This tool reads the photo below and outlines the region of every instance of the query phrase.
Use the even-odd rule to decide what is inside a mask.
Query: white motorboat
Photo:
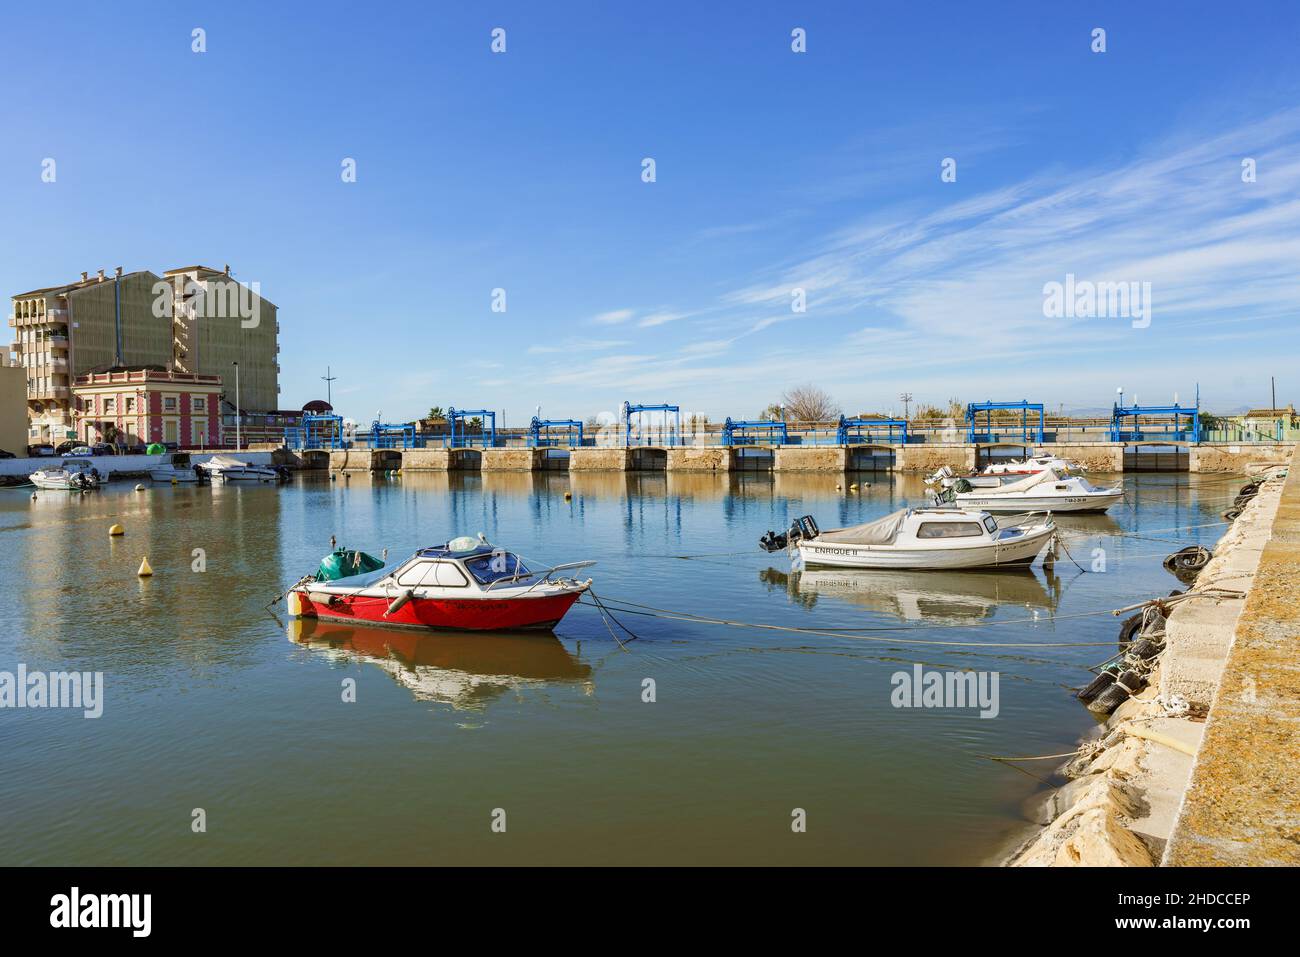
[[[981,488],[959,478],[940,498],[949,496],[959,507],[981,509],[994,513],[1019,513],[1039,511],[1064,512],[1101,512],[1123,499],[1123,487],[1097,488],[1080,476],[1072,475],[1058,465],[996,488]]]
[[[152,481],[161,483],[180,484],[196,484],[202,482],[206,473],[200,470],[198,466],[180,466],[168,463],[149,470],[149,475]]]
[[[211,459],[198,465],[202,469],[212,478],[227,482],[239,481],[258,482],[278,482],[282,477],[282,473],[274,467],[253,465],[225,455],[214,455]]]
[[[1055,467],[1070,475],[1078,475],[1087,470],[1074,461],[1049,455],[1028,458],[1022,461],[1012,461],[989,464],[981,473],[959,477],[950,466],[944,466],[926,479],[925,484],[946,489],[951,487],[962,478],[974,488],[997,488]]]
[[[1031,516],[1018,523],[1002,525],[984,510],[949,506],[900,510],[873,522],[821,532],[809,515],[798,520],[784,536],[769,532],[760,543],[767,551],[788,550],[794,570],[815,567],[928,570],[939,569],[988,568],[1030,564],[1051,543],[1056,527],[1050,515]]]
[[[104,482],[104,477],[89,461],[74,459],[65,459],[58,468],[42,469],[32,473],[29,478],[37,488],[49,490],[67,490],[80,491],[98,488]]]

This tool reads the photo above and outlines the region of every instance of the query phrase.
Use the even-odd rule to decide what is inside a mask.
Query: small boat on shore
[[[810,516],[803,516],[784,536],[770,532],[759,542],[766,551],[788,550],[794,570],[816,567],[914,570],[988,568],[1031,564],[1051,542],[1057,528],[1049,515],[1029,516],[1022,522],[1002,525],[984,510],[957,507],[905,508],[872,522],[822,532]]]
[[[950,499],[959,507],[981,509],[993,513],[1018,513],[1038,511],[1065,512],[1102,512],[1123,499],[1123,487],[1098,488],[1092,485],[1081,476],[1073,475],[1056,465],[1043,471],[995,488],[980,488],[961,478],[939,496],[940,500]]]
[[[374,567],[379,560],[360,552],[341,549],[326,558],[317,573],[300,580],[288,593],[291,616],[394,627],[465,631],[551,630],[590,587],[592,582],[553,576],[557,573],[593,566],[596,562],[584,561],[533,571],[516,554],[490,544],[480,535],[477,539],[465,537],[419,551],[394,568]]]
[[[105,479],[89,461],[73,459],[66,459],[56,468],[38,470],[30,474],[29,478],[37,488],[48,490],[62,490],[81,491],[99,488]]]
[[[250,482],[277,482],[286,477],[285,473],[275,467],[253,465],[226,455],[214,455],[209,461],[201,463],[196,467],[204,470],[211,478],[227,482],[243,481]]]

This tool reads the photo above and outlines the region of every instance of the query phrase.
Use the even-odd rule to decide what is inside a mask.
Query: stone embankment
[[[1300,579],[1300,476],[1268,478],[1215,546],[1215,555],[1188,590],[1198,596],[1170,607],[1167,619],[1153,621],[1149,635],[1164,642],[1144,689],[1123,702],[1059,771],[1069,783],[1028,803],[1026,815],[1043,827],[1005,862],[1013,866],[1143,866],[1218,863],[1300,863],[1300,613],[1295,598]]]

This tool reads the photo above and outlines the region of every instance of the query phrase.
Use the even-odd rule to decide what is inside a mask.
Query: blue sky
[[[630,402],[670,402],[717,417],[753,417],[790,385],[820,383],[850,412],[891,411],[904,389],[921,401],[1029,399],[1072,408],[1108,406],[1118,385],[1146,404],[1191,398],[1197,382],[1208,408],[1268,404],[1268,375],[1277,375],[1279,402],[1296,400],[1300,377],[1300,4],[1223,2],[551,4],[128,4],[109,15],[103,5],[6,5],[0,16],[2,150],[0,154],[0,285],[5,295],[75,278],[81,270],[227,264],[281,307],[283,407],[323,395],[325,365],[333,367],[335,406],[358,420],[411,418],[432,405],[504,409],[507,424],[523,424],[539,404],[548,417],[585,417]],[[1151,321],[1045,318],[1042,287],[1070,273],[1082,279],[1151,282]],[[57,183],[40,182],[43,158],[57,160]],[[793,28],[807,30],[807,53],[791,52]],[[791,311],[791,289],[806,289],[807,312]],[[489,50],[494,27],[506,29],[506,53]],[[193,28],[206,30],[207,53],[191,52]],[[956,182],[940,181],[943,158],[957,160]],[[1093,28],[1106,29],[1106,53],[1091,52]],[[1257,182],[1242,183],[1242,159],[1256,160]],[[342,182],[341,162],[356,159],[357,183]],[[505,288],[507,312],[492,312],[492,289]],[[655,159],[657,182],[641,182],[644,157]]]

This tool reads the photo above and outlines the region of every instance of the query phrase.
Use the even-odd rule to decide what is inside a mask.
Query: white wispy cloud
[[[630,309],[619,309],[601,313],[592,318],[593,323],[606,325],[623,323],[633,318],[635,314],[634,310]]]
[[[885,209],[834,226],[718,296],[672,309],[643,310],[639,326],[654,329],[672,321],[699,337],[673,351],[647,341],[643,350],[548,372],[546,381],[604,389],[677,388],[718,396],[753,388],[755,382],[787,383],[793,367],[834,389],[859,395],[896,390],[886,376],[952,393],[1010,388],[1016,397],[1091,382],[1093,390],[1129,369],[1162,384],[1150,388],[1192,390],[1189,371],[1236,368],[1243,360],[1196,350],[1230,332],[1227,343],[1258,342],[1260,356],[1295,358],[1294,332],[1300,304],[1300,117],[1299,108],[1216,131],[1192,130],[1141,146],[1120,166],[1048,171],[946,203],[940,183],[932,206]],[[1080,279],[1151,282],[1153,308],[1152,327],[1137,330],[1125,319],[1052,320],[1043,315],[1043,284],[1063,281],[1068,272]],[[809,307],[802,315],[790,309],[793,289],[804,289]],[[1258,181],[1242,182],[1242,158],[1257,161]],[[608,314],[610,322],[626,322],[638,314],[630,309]],[[700,361],[725,352],[738,358],[725,364]]]

